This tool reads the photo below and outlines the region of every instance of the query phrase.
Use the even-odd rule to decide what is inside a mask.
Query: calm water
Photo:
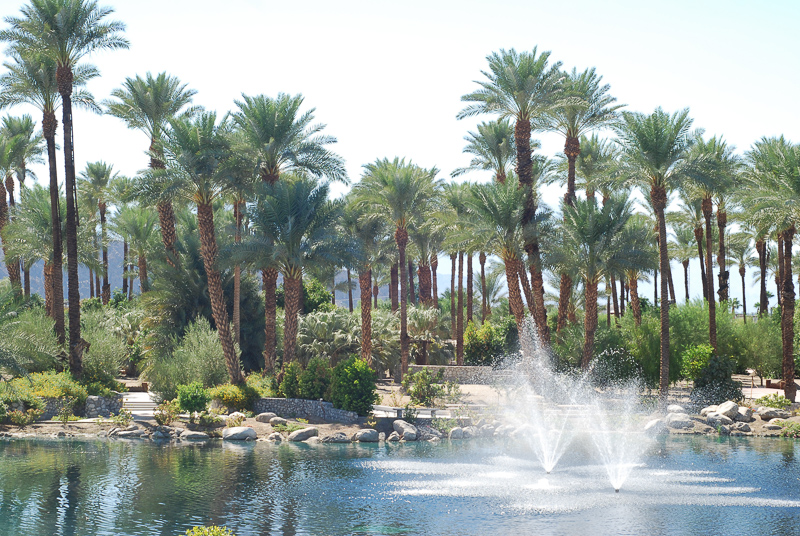
[[[586,452],[573,448],[547,476],[524,448],[489,442],[465,442],[435,446],[426,444],[348,445],[284,445],[258,444],[159,445],[143,442],[1,440],[0,445],[0,535],[50,536],[55,535],[179,535],[194,524],[227,524],[238,536],[284,534],[376,535],[435,534],[615,534],[800,535],[800,441],[772,439],[712,438],[694,436],[665,438],[652,446],[618,494],[613,493],[604,469]]]

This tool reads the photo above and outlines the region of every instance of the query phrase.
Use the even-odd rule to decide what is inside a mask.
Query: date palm
[[[110,230],[113,235],[125,241],[128,246],[128,255],[125,262],[130,258],[135,257],[137,262],[140,292],[145,293],[150,290],[148,271],[148,256],[154,245],[155,235],[158,230],[158,214],[149,209],[133,205],[126,205],[121,207],[112,218],[110,224]],[[133,285],[132,276],[127,275],[131,272],[126,271],[123,277],[132,279],[129,283],[132,291]]]
[[[747,268],[754,265],[753,255],[754,251],[750,233],[744,232],[739,232],[732,235],[729,240],[728,247],[729,258],[733,263],[737,265],[742,285],[742,302],[743,322],[747,322],[746,284],[745,277]]]
[[[516,149],[514,141],[514,129],[507,117],[498,121],[482,122],[477,127],[477,132],[470,132],[464,138],[467,144],[462,151],[473,155],[472,159],[467,167],[455,169],[451,174],[452,177],[460,176],[471,171],[490,171],[494,173],[494,178],[499,182],[504,182],[510,165],[515,161]],[[531,150],[540,149],[540,143],[536,140],[531,140]]]
[[[57,66],[55,61],[40,52],[28,50],[11,50],[11,60],[3,64],[7,71],[0,78],[0,108],[23,104],[32,105],[42,113],[42,132],[46,143],[48,164],[52,231],[54,253],[52,271],[52,293],[54,303],[63,303],[62,234],[58,178],[57,173],[55,136],[57,127],[56,111],[60,105],[60,101],[56,76]],[[72,102],[77,106],[97,110],[93,97],[84,87],[87,81],[99,74],[93,66],[77,65],[72,67],[73,79]],[[55,329],[59,344],[65,344],[65,323],[63,307],[58,307],[53,310]]]
[[[679,197],[678,210],[667,214],[667,220],[674,225],[692,228],[696,244],[701,276],[703,293],[703,298],[707,300],[708,289],[706,277],[704,247],[705,240],[704,225],[704,217],[701,205],[701,200],[697,198],[686,187],[679,189]]]
[[[475,92],[462,96],[462,101],[473,102],[458,114],[459,119],[485,113],[495,114],[501,118],[514,121],[514,138],[516,146],[516,171],[521,188],[526,192],[521,224],[525,231],[525,250],[534,269],[534,286],[543,288],[540,254],[536,231],[530,229],[536,218],[536,192],[532,176],[531,132],[532,122],[537,123],[557,105],[562,92],[560,62],[549,64],[550,51],[538,54],[535,47],[531,52],[519,53],[515,50],[501,50],[487,56],[490,71],[481,71],[486,79],[478,82],[481,87]],[[543,307],[537,309],[536,323],[544,343],[549,343],[549,332],[546,321],[546,312]]]
[[[7,190],[3,178],[13,176],[14,156],[17,147],[19,143],[19,139],[0,136],[0,239],[2,239],[3,245],[4,259],[9,277],[10,282],[12,287],[19,290],[20,284],[19,259],[10,256],[8,250],[5,238],[3,238],[4,230],[10,219],[10,213],[7,195]]]
[[[689,265],[691,260],[695,255],[695,238],[693,229],[687,225],[673,225],[675,237],[675,241],[673,253],[675,257],[682,265],[684,269],[685,302],[688,303],[690,299],[689,288]]]
[[[359,202],[367,211],[382,214],[395,229],[394,237],[398,252],[400,276],[400,323],[401,375],[408,371],[409,347],[407,320],[408,283],[406,250],[409,240],[408,228],[415,214],[424,212],[424,208],[435,196],[439,187],[439,181],[435,179],[438,169],[425,169],[403,159],[395,158],[394,160],[380,159],[364,166],[365,170],[361,180],[354,188]]]
[[[106,213],[110,196],[110,183],[117,178],[118,172],[113,172],[113,166],[101,161],[92,163],[87,163],[86,169],[81,174],[79,180],[79,188],[88,198],[96,201],[101,228],[102,264],[103,279],[102,286],[98,291],[104,305],[110,301],[110,288],[108,276],[108,245]]]
[[[659,265],[659,253],[655,243],[652,238],[653,232],[653,222],[649,217],[643,214],[634,214],[629,219],[620,236],[620,243],[624,244],[624,248],[642,252],[638,264],[630,264],[623,270],[630,289],[630,310],[634,317],[634,321],[637,326],[641,324],[642,314],[638,290],[638,282],[642,280],[646,273],[656,270]]]
[[[662,274],[668,273],[667,231],[665,213],[670,190],[677,188],[685,179],[687,169],[690,165],[687,154],[694,141],[690,128],[692,124],[688,108],[670,115],[659,108],[649,115],[623,111],[621,120],[615,128],[619,137],[618,142],[621,148],[621,170],[624,179],[647,190],[658,221],[659,239],[659,267]],[[661,277],[661,334],[660,393],[663,400],[667,396],[669,381],[669,311],[667,278]]]
[[[33,0],[21,9],[21,17],[5,17],[10,27],[0,33],[0,40],[11,43],[11,48],[19,55],[41,54],[55,63],[57,88],[62,100],[62,123],[64,134],[66,205],[66,229],[69,317],[69,360],[71,372],[78,378],[82,375],[82,356],[87,344],[81,337],[80,318],[80,299],[78,283],[78,263],[75,160],[73,142],[72,103],[73,84],[77,67],[84,57],[97,51],[128,48],[129,42],[121,35],[125,28],[124,24],[114,21],[103,21],[114,11],[109,8],[100,8],[94,0]]]
[[[104,101],[108,114],[123,120],[129,128],[138,130],[146,134],[150,142],[149,150],[151,155],[149,165],[150,169],[164,169],[164,163],[158,146],[170,119],[197,111],[196,107],[189,106],[196,90],[189,89],[177,78],[164,72],[154,76],[148,72],[144,78],[140,76],[126,78],[121,88],[111,90],[112,99]],[[179,262],[176,244],[175,214],[171,199],[163,198],[156,202],[163,244],[167,253],[167,262],[174,266]]]

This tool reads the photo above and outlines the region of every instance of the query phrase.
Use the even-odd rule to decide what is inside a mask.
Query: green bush
[[[297,362],[291,362],[283,366],[282,376],[280,383],[280,392],[283,397],[288,398],[300,398],[299,379],[303,371],[302,366]]]
[[[332,311],[336,306],[332,304],[332,296],[323,283],[312,277],[303,277],[302,282],[303,306],[303,314],[309,314],[318,311]],[[278,307],[284,308],[285,300],[285,294],[284,285],[282,284],[276,289],[276,301]]]
[[[690,394],[690,398],[693,404],[698,407],[719,404],[728,400],[738,401],[744,398],[740,383],[731,379],[735,366],[734,361],[727,357],[714,355],[710,358],[707,365],[694,383],[694,388]]]
[[[518,342],[517,325],[512,315],[490,320],[479,326],[471,322],[467,326],[464,335],[464,359],[466,365],[492,365],[513,352]]]
[[[379,400],[375,383],[375,374],[365,361],[355,356],[351,356],[350,358],[339,363],[333,370],[331,388],[331,401],[335,407],[346,410],[355,412],[363,416],[370,414],[373,406]]]
[[[207,407],[211,399],[210,395],[204,388],[202,384],[198,382],[193,382],[187,385],[179,385],[177,388],[177,398],[179,406],[182,410],[191,413],[204,411]]]
[[[31,408],[24,412],[16,410],[8,412],[7,416],[11,423],[18,426],[26,426],[34,422],[40,418],[44,412],[44,409]]]
[[[437,398],[441,397],[444,393],[444,389],[441,384],[443,380],[444,369],[439,369],[435,375],[432,373],[430,368],[425,368],[418,372],[414,373],[409,372],[402,380],[402,386],[408,394],[413,404],[428,407],[433,407]]]
[[[61,352],[55,333],[53,320],[46,315],[43,308],[33,308],[20,311],[14,319],[6,323],[3,331],[0,335],[10,347],[9,350],[13,353],[15,358],[26,372],[41,372],[53,369],[56,364],[55,356]]]
[[[164,401],[155,408],[154,415],[154,419],[159,425],[166,426],[170,424],[177,419],[180,410],[178,402],[175,399],[170,401]]]
[[[82,330],[81,335],[90,345],[83,358],[83,380],[89,383],[98,382],[104,385],[113,384],[115,378],[127,360],[128,347],[125,338],[118,332],[113,310],[101,306],[99,309],[91,308],[83,313],[81,320]]]
[[[330,386],[332,370],[327,360],[320,358],[313,358],[309,362],[306,368],[301,374],[299,378],[299,394],[301,398],[313,400],[324,399],[329,399],[328,391]]]
[[[53,371],[35,373],[0,384],[0,400],[6,403],[22,400],[27,408],[44,408],[43,403],[37,398],[73,398],[78,406],[84,404],[88,395],[86,388],[78,382],[67,372],[58,373]]]
[[[6,404],[2,402],[0,402],[0,423],[4,422],[7,417],[8,410]]]
[[[700,344],[702,345],[692,346],[683,351],[682,358],[681,375],[685,378],[695,381],[701,376],[704,370],[708,365],[710,359],[714,352],[712,347],[707,344]]]
[[[276,383],[275,376],[271,375],[262,376],[261,374],[255,373],[247,376],[246,381],[247,385],[254,389],[258,393],[259,397],[265,398],[270,397],[275,397],[279,395],[279,387]]]
[[[783,395],[778,393],[773,393],[775,394],[766,395],[755,400],[754,403],[759,406],[763,406],[780,409],[784,409],[791,406],[792,402]]]
[[[360,315],[356,313],[350,313],[347,309],[338,307],[331,311],[318,311],[302,316],[299,321],[297,341],[297,359],[306,366],[312,358],[324,358],[334,365],[349,355],[358,351],[360,347]]]
[[[241,385],[224,384],[209,389],[208,392],[211,399],[217,401],[224,406],[228,408],[233,408],[239,411],[252,411],[255,400],[260,398],[260,393],[253,387],[246,383]]]

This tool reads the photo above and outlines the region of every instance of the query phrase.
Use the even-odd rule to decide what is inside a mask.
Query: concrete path
[[[123,393],[123,408],[129,411],[135,416],[148,417],[152,417],[157,404],[150,393],[140,392],[130,392],[126,393]]]

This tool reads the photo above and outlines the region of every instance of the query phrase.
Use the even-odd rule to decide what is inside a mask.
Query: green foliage
[[[179,385],[177,388],[177,398],[180,409],[189,413],[200,412],[206,409],[211,399],[209,394],[200,382],[193,382],[187,385]]]
[[[210,327],[208,320],[201,317],[189,325],[183,338],[176,343],[173,351],[164,355],[154,356],[143,375],[151,382],[151,390],[155,392],[163,399],[174,399],[177,395],[177,386],[197,382],[208,388],[226,382],[228,377],[223,353],[217,332]]]
[[[477,326],[473,322],[468,323],[464,336],[464,359],[466,365],[491,365],[511,353],[517,342],[517,329],[514,317],[501,317],[498,323],[486,322],[481,326]]]
[[[113,396],[114,392],[127,392],[127,387],[123,384],[113,379],[109,382],[104,383],[99,381],[91,382],[83,382],[89,396],[97,396],[108,397]]]
[[[769,316],[765,316],[755,321],[750,321],[746,324],[739,325],[737,329],[741,346],[741,355],[739,361],[744,367],[754,369],[760,378],[781,377],[782,353],[781,326]],[[797,366],[795,370],[800,370]]]
[[[361,327],[359,314],[351,313],[346,309],[337,307],[330,311],[319,310],[300,317],[298,329],[297,348],[298,361],[306,365],[312,358],[324,358],[334,365],[351,354],[360,351],[360,333]]]
[[[82,330],[81,335],[90,345],[83,358],[83,380],[89,383],[98,382],[104,385],[113,385],[115,378],[127,360],[128,348],[124,335],[118,330],[119,320],[115,310],[102,307],[98,308],[90,308],[82,312],[81,323]]]
[[[339,363],[333,370],[331,388],[331,401],[335,407],[346,410],[355,412],[363,416],[371,413],[373,404],[377,403],[379,399],[375,383],[375,372],[369,367],[365,361],[355,356],[351,356],[350,358]]]
[[[241,426],[245,419],[245,417],[241,414],[229,417],[225,420],[226,427],[231,428]]]
[[[0,334],[5,343],[11,346],[18,362],[22,365],[26,372],[40,372],[54,368],[56,362],[55,357],[60,351],[55,333],[53,320],[45,314],[44,308],[33,307],[21,311],[11,320],[3,325],[3,329]]]
[[[103,310],[103,304],[101,298],[97,297],[84,298],[80,303],[81,311],[83,313],[98,311]]]
[[[402,381],[402,385],[404,389],[408,394],[413,404],[427,407],[431,407],[435,405],[436,398],[441,397],[444,393],[444,389],[441,384],[443,380],[444,369],[439,369],[434,376],[430,368],[425,368],[418,372],[406,374]]]
[[[154,420],[160,425],[165,426],[170,424],[177,419],[180,410],[178,402],[175,400],[171,400],[167,401],[164,401],[157,406],[154,412]]]
[[[766,395],[755,400],[754,403],[759,406],[763,406],[780,409],[784,409],[791,406],[792,402],[783,395],[778,393],[773,393],[775,394]]]
[[[44,412],[44,409],[30,408],[24,412],[17,410],[8,412],[7,417],[11,423],[17,426],[26,426],[38,420]]]
[[[212,410],[211,412],[205,411],[200,412],[197,419],[200,426],[209,428],[219,426],[223,424],[223,419],[216,413]]]
[[[278,424],[272,425],[273,430],[280,432],[291,433],[298,430],[304,429],[305,425],[293,423],[288,423],[284,424]]]
[[[4,422],[7,417],[8,410],[6,404],[2,402],[0,402],[0,423]]]
[[[735,364],[732,359],[722,356],[715,355],[710,358],[707,365],[694,383],[694,388],[690,395],[691,402],[698,407],[721,403],[728,400],[738,401],[744,398],[741,388],[741,383],[731,380]]]
[[[697,346],[692,346],[683,351],[682,358],[682,362],[681,373],[682,377],[695,381],[699,379],[703,372],[708,365],[710,359],[713,354],[713,348],[707,344],[702,344]]]
[[[780,436],[790,438],[800,439],[800,423],[781,421],[779,422],[783,427],[780,432]]]
[[[291,362],[283,366],[282,377],[280,381],[280,392],[283,397],[288,398],[299,398],[300,394],[299,381],[303,370],[301,365],[297,362]]]
[[[88,395],[86,388],[75,380],[69,373],[65,372],[58,373],[53,370],[41,373],[34,373],[22,378],[17,378],[11,381],[0,384],[0,398],[7,403],[16,400],[22,400],[27,407],[43,407],[39,404],[29,404],[30,400],[37,397],[50,398],[69,398],[74,400],[75,404],[80,405],[84,404]]]
[[[110,419],[116,426],[124,428],[130,425],[133,421],[133,416],[131,412],[125,409],[121,409],[117,415],[111,415]]]
[[[220,402],[223,406],[241,411],[252,410],[255,400],[261,396],[257,389],[247,383],[240,385],[225,384],[213,387],[208,390],[211,399]]]
[[[302,281],[303,307],[302,313],[307,314],[318,312],[330,312],[336,309],[332,302],[332,296],[323,283],[312,277],[304,277]],[[282,284],[276,289],[276,299],[278,307],[285,308],[285,292],[284,285]]]
[[[327,360],[320,358],[313,358],[308,364],[306,368],[301,374],[299,378],[299,394],[301,398],[313,400],[325,399],[329,398],[328,392],[331,381],[332,370]]]
[[[73,407],[75,403],[74,399],[68,398],[63,398],[61,402],[59,410],[57,414],[57,420],[63,424],[61,425],[66,425],[73,417]]]
[[[271,375],[267,376],[263,376],[260,374],[251,374],[247,376],[246,381],[247,385],[255,389],[261,398],[274,397],[278,396],[279,387],[276,383],[275,377]]]
[[[215,526],[203,527],[197,526],[186,531],[186,536],[235,536],[233,532],[228,529],[224,527]]]

